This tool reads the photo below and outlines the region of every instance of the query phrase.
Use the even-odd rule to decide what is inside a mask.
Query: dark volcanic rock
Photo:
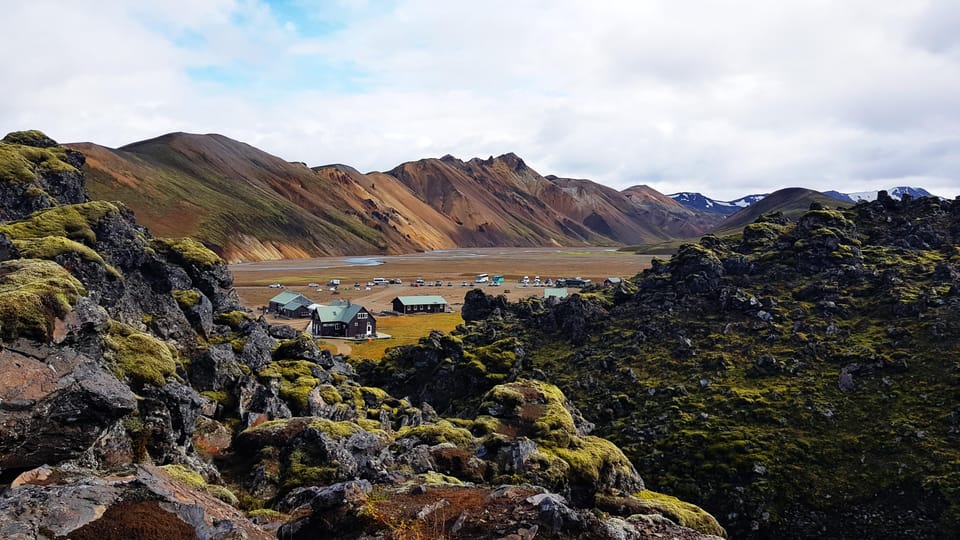
[[[34,346],[21,342],[0,351],[0,423],[4,427],[0,434],[0,469],[25,468],[75,458],[86,450],[120,418],[136,409],[136,400],[130,389],[89,358],[69,349],[58,349],[47,346]]]
[[[495,297],[485,294],[481,289],[472,289],[466,293],[463,306],[461,312],[464,320],[468,322],[478,320],[486,319],[498,309],[502,312],[507,307],[507,299],[503,295]]]
[[[125,473],[105,475],[83,470],[46,469],[32,471],[0,496],[0,538],[62,538],[108,540],[126,538],[143,538],[266,539],[275,538],[251,522],[238,510],[210,495],[172,478],[161,469],[150,466],[142,466]]]

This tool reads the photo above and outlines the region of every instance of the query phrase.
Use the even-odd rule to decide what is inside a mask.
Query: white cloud
[[[0,32],[20,48],[0,75],[5,94],[0,107],[0,129],[41,128],[59,140],[90,140],[114,146],[176,130],[220,133],[254,144],[285,158],[312,163],[343,162],[364,170],[386,170],[404,161],[449,153],[465,158],[515,151],[542,173],[586,177],[618,188],[645,182],[662,191],[697,190],[722,199],[791,186],[858,191],[911,182],[951,197],[960,193],[960,44],[955,31],[960,7],[947,0],[925,2],[869,1],[636,1],[588,3],[571,0],[474,3],[408,0],[391,3],[303,0],[275,7],[258,0],[178,1],[147,3],[112,0],[92,8],[67,2],[23,2],[8,8]]]

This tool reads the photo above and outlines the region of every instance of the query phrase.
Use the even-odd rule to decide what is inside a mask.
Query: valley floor
[[[607,277],[631,277],[650,265],[651,256],[616,251],[609,248],[487,248],[446,250],[396,256],[338,257],[269,261],[231,265],[235,287],[243,304],[254,310],[267,304],[270,298],[285,290],[301,293],[320,304],[339,299],[362,304],[372,312],[391,309],[392,298],[403,295],[442,295],[454,311],[459,311],[466,292],[474,287],[474,278],[478,273],[502,274],[506,282],[499,288],[483,286],[487,292],[506,295],[511,301],[531,296],[541,296],[544,288],[519,286],[518,280],[524,276],[556,279],[560,277],[584,277],[600,284]],[[374,286],[368,291],[364,286],[375,277],[400,278],[403,284]],[[444,286],[415,288],[410,286],[419,277],[428,282],[443,281]],[[336,295],[323,285],[332,279],[340,279],[342,284]],[[307,321],[284,321],[296,328],[305,327]],[[269,288],[272,283],[282,283],[287,289]],[[310,282],[319,283],[321,287],[307,287]],[[360,283],[360,290],[353,290],[354,283]]]

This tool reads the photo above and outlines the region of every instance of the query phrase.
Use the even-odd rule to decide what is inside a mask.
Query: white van
[[[389,284],[389,281],[385,278],[381,277],[377,277],[372,280],[373,285],[385,285]]]
[[[479,274],[477,275],[476,276],[475,283],[484,283],[489,282],[489,278],[488,274]]]

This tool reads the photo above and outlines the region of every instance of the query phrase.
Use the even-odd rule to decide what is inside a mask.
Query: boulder
[[[268,539],[274,537],[247,519],[241,512],[204,491],[171,476],[162,469],[150,466],[141,466],[111,474],[75,469],[40,470],[23,475],[17,485],[0,494],[0,538],[29,538],[68,537],[78,540],[106,540],[136,538]]]
[[[20,341],[0,351],[0,406],[0,423],[4,428],[0,433],[0,469],[28,468],[78,457],[120,419],[136,409],[137,403],[131,390],[90,358],[71,349],[32,344]]]

